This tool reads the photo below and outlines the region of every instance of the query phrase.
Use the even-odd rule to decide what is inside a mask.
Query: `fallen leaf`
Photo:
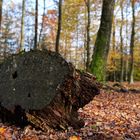
[[[72,136],[68,139],[71,140],[83,140],[78,136]]]
[[[0,134],[4,134],[6,132],[6,128],[1,127],[0,130]]]

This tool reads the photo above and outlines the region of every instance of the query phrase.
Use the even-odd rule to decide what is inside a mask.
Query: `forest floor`
[[[88,104],[82,109],[79,109],[79,113],[81,118],[85,119],[85,126],[82,128],[78,130],[73,130],[70,126],[67,131],[63,132],[57,131],[50,131],[46,133],[43,132],[39,130],[36,130],[30,126],[28,126],[23,129],[22,129],[18,127],[6,124],[0,123],[0,140],[140,140],[140,82],[131,85],[129,85],[125,83],[123,84],[123,88],[121,88],[117,85],[113,86],[113,83],[109,83],[107,87],[101,89],[101,93],[97,96]]]

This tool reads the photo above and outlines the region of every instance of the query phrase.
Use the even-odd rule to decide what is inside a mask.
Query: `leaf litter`
[[[140,87],[140,83],[136,82],[138,83],[131,85],[125,84],[125,88],[126,87],[130,89],[134,92],[129,92],[130,90],[126,92],[119,92],[115,90],[111,89],[101,89],[101,93],[97,96],[88,104],[83,108],[79,109],[79,114],[82,119],[84,119],[85,123],[84,127],[78,130],[75,130],[71,127],[67,128],[69,129],[65,131],[57,131],[53,130],[46,132],[42,132],[41,130],[37,130],[31,126],[28,126],[23,129],[19,127],[12,125],[0,123],[0,140],[140,140],[140,93],[138,87]]]

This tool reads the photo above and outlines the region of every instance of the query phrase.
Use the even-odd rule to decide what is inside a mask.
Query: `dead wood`
[[[11,56],[1,65],[0,72],[0,94],[1,110],[0,110],[2,118],[9,115],[18,120],[22,123],[26,122],[26,120],[30,122],[41,129],[46,130],[49,128],[60,129],[66,129],[69,125],[76,128],[84,126],[84,122],[78,118],[77,110],[85,105],[91,101],[95,95],[99,94],[100,90],[94,76],[88,73],[81,72],[75,69],[73,65],[69,63],[64,59],[57,53],[45,50],[46,51],[42,51],[36,50]],[[10,111],[10,114],[5,113],[3,112]]]

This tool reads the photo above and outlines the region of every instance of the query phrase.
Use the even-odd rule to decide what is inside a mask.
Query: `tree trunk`
[[[1,28],[2,18],[2,8],[3,0],[0,0],[0,30],[1,32]]]
[[[43,3],[44,7],[43,8],[42,21],[40,32],[39,37],[39,48],[41,48],[41,38],[44,27],[44,21],[45,23],[44,19],[45,21],[44,17],[45,18],[46,4],[46,0],[44,0],[44,5]]]
[[[134,47],[135,33],[135,0],[133,0],[131,1],[132,9],[132,31],[131,35],[130,50],[130,66],[129,79],[129,83],[133,83],[134,81],[133,77],[134,69]]]
[[[101,18],[101,22],[99,30],[97,36],[96,40],[93,54],[92,58],[91,67],[91,72],[96,76],[99,81],[105,81],[106,71],[106,66],[107,60],[109,49],[110,44],[110,40],[112,25],[112,21],[114,8],[115,0],[103,0],[102,14]]]
[[[123,23],[124,19],[123,12],[123,2],[120,3],[121,11],[121,21],[120,34],[120,46],[121,56],[120,65],[121,63],[120,68],[121,68],[120,75],[120,82],[123,82],[124,74],[124,59],[123,50],[124,52],[123,45],[123,34],[122,36],[123,30]]]
[[[36,4],[35,8],[36,6],[35,15],[35,32],[34,45],[34,49],[37,49],[38,43],[37,45],[38,39],[38,0],[36,0]]]
[[[113,49],[113,53],[116,53],[116,30],[115,25],[116,27],[115,22],[115,14],[113,17],[113,29],[112,33],[113,31],[112,36],[112,41]],[[116,79],[116,68],[113,72],[113,80],[115,83]],[[116,61],[114,57],[112,61],[113,61],[113,66],[116,67]]]
[[[22,124],[26,122],[27,120],[36,126],[44,130],[48,130],[48,127],[56,129],[66,129],[69,125],[76,128],[83,126],[83,121],[78,119],[78,115],[77,110],[92,100],[95,95],[99,94],[100,91],[93,75],[86,73],[82,73],[74,68],[71,63],[67,63],[58,53],[47,51],[43,51],[36,50],[24,53],[22,51],[19,55],[12,56],[5,61],[1,66],[0,73],[0,104],[1,102],[0,116],[5,119],[6,117],[10,119],[15,122]],[[9,111],[11,113],[5,113]]]
[[[128,63],[129,65],[128,60],[128,52],[127,54],[128,50],[128,43],[127,45],[128,37],[128,23],[127,19],[128,7],[126,7],[126,12],[125,10],[126,16],[126,43],[125,41],[126,47],[126,53],[125,58],[126,56],[125,67],[125,81],[128,81]],[[126,6],[127,6],[127,5],[126,4]]]
[[[90,61],[90,0],[87,0],[87,3],[85,0],[85,2],[87,9],[88,18],[87,27],[87,45],[86,49],[87,53],[86,68],[86,71],[89,71]]]
[[[24,25],[25,11],[25,0],[22,0],[22,13],[21,26],[21,34],[20,47],[20,51],[24,50]]]
[[[58,11],[59,11],[58,14],[59,12],[58,19],[58,26],[56,38],[55,50],[58,54],[59,52],[59,43],[61,30],[62,14],[62,0],[59,0],[59,4],[58,8],[59,6]]]
[[[75,53],[75,67],[78,68],[78,55],[79,41],[79,21],[78,23],[79,19],[77,14],[77,20],[76,33],[76,40]]]

